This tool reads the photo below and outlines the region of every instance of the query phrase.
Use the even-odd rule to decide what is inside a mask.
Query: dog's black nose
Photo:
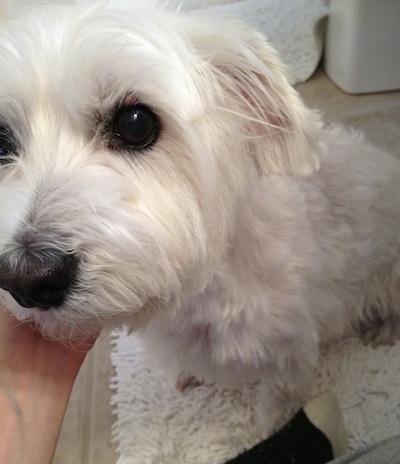
[[[16,264],[11,264],[14,260],[9,257],[5,258],[0,258],[0,288],[8,291],[21,306],[29,308],[36,307],[44,310],[54,307],[60,306],[64,301],[70,289],[76,278],[77,270],[77,260],[75,256],[71,254],[63,254],[58,252],[50,251],[45,254],[39,255],[32,255],[25,257]]]

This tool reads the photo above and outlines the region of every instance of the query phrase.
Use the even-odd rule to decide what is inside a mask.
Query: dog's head
[[[206,285],[234,234],[237,208],[242,206],[248,188],[266,174],[307,175],[317,168],[315,121],[288,84],[278,58],[259,33],[235,22],[174,13],[138,2],[121,0],[71,6],[51,5],[33,7],[0,23],[0,288],[0,300],[21,320],[32,319],[49,335],[65,338],[85,335],[109,323],[140,325],[157,309],[169,310]]]

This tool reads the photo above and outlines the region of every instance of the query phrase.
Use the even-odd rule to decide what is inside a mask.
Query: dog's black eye
[[[147,148],[156,142],[160,132],[160,124],[159,119],[157,116],[151,109],[144,105],[140,104],[134,104],[136,105],[122,107],[117,112],[114,118],[113,125],[113,135],[118,141],[129,147],[137,149]]]
[[[0,165],[4,165],[12,161],[10,156],[15,153],[17,149],[17,145],[13,136],[10,130],[7,126],[0,126]]]

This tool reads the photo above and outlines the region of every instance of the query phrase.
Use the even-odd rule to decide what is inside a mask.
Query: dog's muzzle
[[[64,254],[58,251],[48,250],[40,255],[34,254],[24,258],[15,265],[11,265],[9,257],[4,257],[0,256],[0,288],[9,292],[19,305],[29,308],[35,307],[42,310],[46,310],[60,306],[64,301],[76,279],[78,267],[78,260],[73,254]]]

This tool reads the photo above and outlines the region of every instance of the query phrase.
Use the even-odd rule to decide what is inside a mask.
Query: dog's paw
[[[361,340],[366,344],[372,345],[374,348],[381,345],[394,345],[398,339],[400,341],[400,316],[396,315],[387,316],[386,318],[376,314],[374,317],[359,322],[357,330],[360,335]]]
[[[182,393],[187,390],[193,388],[203,385],[205,383],[201,380],[200,380],[193,375],[188,371],[183,371],[179,376],[176,383],[176,387],[178,391]]]

